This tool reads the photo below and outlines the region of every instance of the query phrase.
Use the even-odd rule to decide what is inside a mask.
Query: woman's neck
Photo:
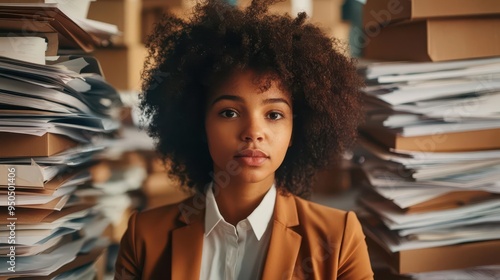
[[[260,203],[274,182],[274,177],[273,180],[267,180],[262,182],[246,184],[234,184],[221,187],[214,185],[214,196],[221,214],[224,217],[225,221],[235,226],[240,221],[248,217]]]

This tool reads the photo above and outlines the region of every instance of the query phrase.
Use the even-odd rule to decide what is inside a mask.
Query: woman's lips
[[[248,149],[240,152],[235,156],[235,159],[240,162],[246,165],[251,166],[255,166],[255,167],[263,165],[264,163],[269,157],[267,154],[259,150],[257,150]]]

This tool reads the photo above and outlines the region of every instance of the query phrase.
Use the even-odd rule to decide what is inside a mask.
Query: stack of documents
[[[93,137],[114,131],[119,127],[119,123],[116,119],[121,102],[117,93],[111,86],[104,81],[100,75],[86,70],[97,67],[96,61],[91,57],[71,59],[46,66],[0,57],[0,124],[0,157],[16,157],[49,156],[66,150],[79,144],[90,144]]]
[[[46,49],[51,43],[44,40],[43,36],[19,37],[15,32],[13,37],[0,38],[0,45],[7,46],[0,51],[0,264],[0,279],[30,278],[47,279],[94,279],[96,260],[105,258],[109,240],[103,237],[110,226],[110,220],[99,203],[76,195],[77,191],[90,184],[92,178],[89,168],[106,146],[94,144],[105,138],[112,138],[120,126],[119,115],[122,103],[116,90],[102,78],[98,62],[93,57],[67,56],[54,57],[48,60]],[[56,33],[64,29],[67,35],[80,44],[79,37],[72,33],[75,21],[57,21],[61,18],[68,19],[55,5],[48,5],[38,14],[34,4],[15,6],[1,3],[2,9],[0,20],[0,28],[11,28],[6,22],[26,23],[26,17],[31,14],[48,26],[56,27]],[[56,37],[61,44],[61,37]]]
[[[75,58],[50,66],[42,66],[5,58],[0,58],[2,68],[0,90],[0,131],[1,136],[0,155],[0,194],[1,198],[0,217],[1,232],[0,245],[2,267],[0,278],[35,277],[45,277],[49,279],[66,273],[87,275],[96,271],[92,267],[79,272],[85,266],[89,266],[104,252],[109,242],[101,237],[111,221],[103,215],[99,206],[74,195],[75,191],[91,179],[88,167],[91,161],[103,148],[92,144],[95,137],[105,137],[120,126],[115,117],[117,107],[121,104],[116,92],[97,75],[81,71],[75,72],[75,66],[88,67],[90,59]]]
[[[365,77],[367,86],[363,89],[367,120],[361,129],[360,148],[363,158],[362,168],[366,174],[367,188],[360,201],[367,213],[364,226],[372,254],[381,256],[394,272],[401,274],[411,274],[415,277],[431,276],[424,273],[500,264],[500,105],[500,57],[440,62],[389,62],[367,63],[360,66],[359,71]]]
[[[436,152],[484,150],[500,148],[500,141],[497,140],[500,135],[500,107],[496,105],[500,100],[500,56],[486,59],[477,59],[432,63],[391,62],[379,63],[371,63],[361,67],[360,71],[368,81],[364,90],[366,103],[367,121],[364,132],[386,147],[395,149]],[[476,141],[469,141],[472,137]]]

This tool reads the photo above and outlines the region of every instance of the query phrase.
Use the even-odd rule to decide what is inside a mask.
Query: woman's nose
[[[259,142],[263,140],[264,138],[264,120],[259,120],[258,118],[252,117],[246,120],[244,129],[242,130],[241,137],[242,141],[248,142],[259,141]]]

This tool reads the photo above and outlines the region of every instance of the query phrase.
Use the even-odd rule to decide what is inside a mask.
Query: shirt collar
[[[247,218],[257,239],[260,240],[268,226],[273,214],[277,193],[274,183],[261,201],[261,202]],[[220,221],[224,221],[224,219],[220,213],[212,189],[213,184],[211,184],[207,191],[206,200],[205,225],[205,236],[209,235]]]

